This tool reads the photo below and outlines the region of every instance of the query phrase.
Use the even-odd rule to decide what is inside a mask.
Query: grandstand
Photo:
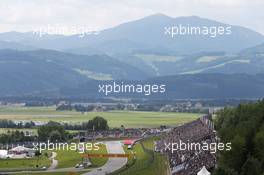
[[[171,172],[174,175],[196,175],[204,166],[208,169],[214,169],[216,165],[216,155],[208,150],[188,150],[190,149],[182,150],[178,150],[174,152],[165,148],[165,143],[175,143],[180,144],[180,142],[189,143],[199,143],[201,144],[206,142],[207,144],[213,143],[217,143],[217,138],[214,129],[213,123],[209,120],[209,116],[204,116],[194,121],[172,129],[170,132],[159,141],[155,143],[155,150],[162,153],[167,155],[169,160]]]

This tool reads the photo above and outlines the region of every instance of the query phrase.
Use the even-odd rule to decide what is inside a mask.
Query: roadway
[[[82,174],[83,175],[103,175],[111,173],[121,168],[126,165],[127,161],[127,158],[109,158],[106,164],[101,167],[97,169],[93,169],[92,171]],[[107,141],[106,143],[105,141],[106,148],[108,153],[111,154],[125,154],[124,150],[120,141]]]

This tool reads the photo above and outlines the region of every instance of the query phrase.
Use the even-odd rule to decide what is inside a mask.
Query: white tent
[[[0,150],[0,159],[4,159],[7,158],[8,152],[7,150]]]
[[[208,172],[208,171],[204,165],[201,170],[196,174],[199,175],[210,175],[212,173]]]
[[[11,151],[18,152],[22,152],[25,151],[23,152],[30,150],[30,149],[23,146],[19,146],[15,147],[11,149],[9,150]]]
[[[15,147],[9,150],[9,154],[18,155],[26,155],[30,157],[31,157],[35,156],[35,152],[36,150],[24,147],[25,146],[18,146],[16,147]]]

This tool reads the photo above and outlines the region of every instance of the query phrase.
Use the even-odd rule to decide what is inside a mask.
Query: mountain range
[[[68,97],[87,98],[111,97],[132,98],[140,98],[147,99],[145,98],[156,99],[171,99],[169,100],[178,99],[220,99],[243,98],[264,98],[264,74],[251,75],[243,74],[225,74],[211,73],[209,74],[179,75],[157,77],[139,81],[123,80],[115,81],[116,84],[134,85],[138,84],[145,85],[152,85],[154,84],[159,85],[163,84],[166,85],[166,89],[165,93],[152,93],[152,95],[147,96],[142,93],[111,93],[111,95],[107,96],[103,93],[98,93],[98,86],[104,84],[113,84],[113,80],[109,81],[97,81],[93,80],[72,88],[69,87],[60,89],[60,93],[64,96]]]
[[[30,32],[24,33],[14,32],[0,33],[0,96],[11,96],[31,94],[44,94],[69,95],[72,89],[78,96],[78,89],[83,92],[80,87],[86,87],[87,82],[94,86],[93,82],[102,81],[120,80],[129,81],[148,81],[152,79],[159,81],[163,79],[169,81],[168,84],[174,83],[178,86],[187,86],[193,89],[199,89],[200,84],[206,84],[207,80],[210,87],[215,87],[216,82],[212,83],[213,76],[216,81],[224,83],[223,77],[231,80],[245,87],[247,87],[244,83],[246,75],[248,83],[255,83],[257,87],[252,87],[258,93],[262,87],[259,83],[262,82],[262,74],[264,74],[264,35],[247,28],[239,26],[231,25],[195,16],[173,18],[162,14],[156,14],[141,19],[121,24],[115,27],[103,30],[97,35],[89,35],[82,37],[75,35],[67,36],[63,35],[47,34],[41,37],[35,32]],[[227,35],[221,35],[214,37],[203,35],[180,35],[175,37],[171,37],[165,33],[165,29],[169,27],[179,26],[180,25],[184,26],[205,27],[230,27],[232,32]],[[172,93],[179,98],[187,97],[184,92],[179,91],[183,95]],[[196,82],[198,85],[190,85],[187,80]],[[169,77],[174,77],[177,81],[173,81]],[[194,95],[194,97],[202,97],[202,95]],[[212,91],[213,95],[219,91]],[[220,88],[219,93],[225,90]],[[253,81],[248,81],[250,76]],[[208,89],[209,94],[212,89]],[[206,93],[203,97],[208,97]],[[251,94],[249,97],[256,96]],[[184,84],[179,85],[180,82]]]
[[[173,18],[162,14],[156,14],[134,21],[124,23],[112,28],[103,30],[97,35],[87,35],[84,37],[79,37],[79,35],[66,36],[58,35],[46,35],[39,37],[36,32],[21,33],[13,32],[4,33],[0,34],[0,41],[7,41],[38,48],[57,50],[61,51],[70,49],[72,50],[76,49],[79,54],[78,49],[87,48],[95,48],[100,51],[108,54],[117,53],[128,53],[147,52],[173,54],[185,54],[201,52],[205,51],[210,52],[221,51],[229,53],[236,53],[243,49],[257,45],[264,41],[264,36],[252,30],[243,27],[230,25],[215,21],[195,16]],[[180,26],[178,25],[194,27],[226,27],[231,26],[231,34],[214,37],[210,37],[205,35],[180,35],[175,38],[165,35],[165,28],[168,27]]]

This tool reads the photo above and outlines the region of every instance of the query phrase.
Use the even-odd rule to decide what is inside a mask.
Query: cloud
[[[34,27],[46,25],[53,25],[58,24],[66,26],[76,25],[89,26],[96,29],[101,29],[115,26],[121,23],[137,19],[156,13],[163,13],[173,17],[194,15],[217,20],[231,24],[241,25],[258,31],[264,33],[264,25],[263,21],[264,17],[263,9],[264,5],[264,1],[260,0],[231,0],[162,0],[107,0],[71,0],[29,0],[25,1],[21,0],[8,0],[10,1],[1,2],[0,11],[0,19],[1,25],[0,32],[7,31],[29,31]]]

